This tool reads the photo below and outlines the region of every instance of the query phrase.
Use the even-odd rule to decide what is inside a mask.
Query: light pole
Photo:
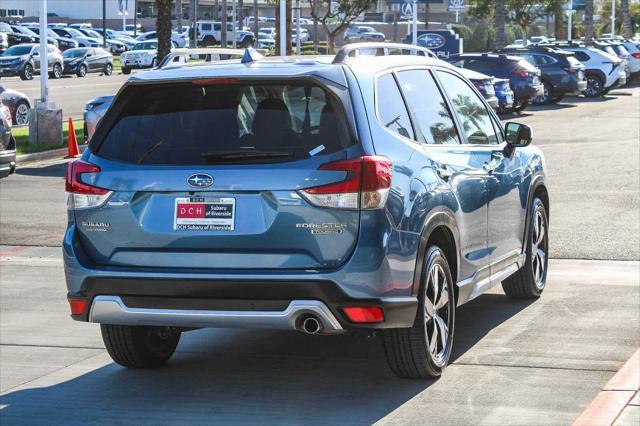
[[[301,28],[300,23],[301,15],[300,4],[300,0],[296,0],[296,15],[297,19],[296,28],[296,53],[297,55],[301,55],[301,42],[300,38],[301,32],[300,34]]]
[[[417,44],[417,23],[418,13],[417,6],[418,8],[417,0],[413,0],[412,3],[412,15],[413,20],[412,29],[412,43],[415,47]],[[415,51],[412,53],[415,54]]]
[[[286,0],[280,0],[279,6],[280,10],[280,27],[278,31],[280,39],[280,56],[286,56],[286,49],[287,45],[286,34],[286,25],[287,15]]]
[[[612,39],[615,35],[615,24],[616,18],[615,16],[616,12],[615,8],[616,6],[616,0],[612,0],[611,22],[611,37]]]
[[[232,43],[233,48],[237,48],[237,38],[236,19],[237,11],[236,0],[232,0],[232,20],[233,24],[232,35],[233,40]]]
[[[47,0],[41,0],[39,14],[40,12],[40,81],[41,97],[40,99],[41,105],[45,106],[48,101],[48,57],[47,46],[48,42],[47,38]]]
[[[568,26],[567,37],[568,41],[572,41],[572,26],[573,6],[573,0],[569,0],[567,12],[568,18]]]

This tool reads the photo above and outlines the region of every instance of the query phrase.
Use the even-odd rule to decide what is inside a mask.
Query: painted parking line
[[[628,405],[633,405],[633,402],[640,388],[640,348],[631,357],[623,366],[609,381],[593,400],[574,422],[572,426],[613,425],[625,410]]]
[[[0,252],[0,257],[7,256],[21,252],[31,247],[32,246],[15,246],[13,247],[7,248],[1,251]]]

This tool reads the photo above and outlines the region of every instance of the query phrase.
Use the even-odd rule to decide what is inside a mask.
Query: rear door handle
[[[444,165],[441,165],[437,166],[436,171],[439,177],[447,182],[452,175],[452,171]]]

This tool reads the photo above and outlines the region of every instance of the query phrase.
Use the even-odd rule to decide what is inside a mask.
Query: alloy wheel
[[[543,104],[548,102],[550,97],[549,89],[547,83],[543,84],[543,95],[535,98],[534,101],[537,104]]]
[[[86,74],[87,70],[85,65],[81,65],[78,71],[78,76],[80,77],[84,77]]]
[[[112,74],[113,68],[111,64],[107,64],[105,68],[104,74],[108,76]]]
[[[547,263],[548,241],[547,236],[546,223],[543,214],[540,210],[536,210],[534,222],[531,257],[533,274],[535,283],[539,290],[545,287]]]
[[[14,117],[16,126],[17,125],[27,125],[29,121],[29,116],[28,118],[29,109],[26,103],[20,103],[17,107],[15,111],[15,117]]]
[[[596,78],[592,77],[588,77],[587,82],[587,88],[585,91],[587,96],[592,97],[598,96],[600,94],[601,90],[601,86],[600,81]]]
[[[24,70],[24,76],[25,76],[27,80],[29,80],[33,79],[33,72],[34,72],[33,68],[30,64],[26,64]]]
[[[55,63],[53,67],[53,74],[54,78],[58,79],[59,78],[62,76],[62,67],[59,65],[61,64]]]
[[[450,304],[449,288],[446,274],[440,264],[434,263],[429,271],[425,287],[424,308],[425,331],[428,350],[433,361],[439,367],[444,367],[448,359],[448,352],[450,349],[449,341],[452,337],[450,331],[452,327],[452,312]]]

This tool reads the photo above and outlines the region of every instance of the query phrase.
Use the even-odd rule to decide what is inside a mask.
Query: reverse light
[[[382,310],[380,307],[372,306],[366,307],[343,307],[342,309],[345,314],[349,320],[354,323],[376,323],[384,321],[384,315]]]
[[[299,191],[301,195],[310,203],[320,207],[347,209],[358,209],[367,210],[383,208],[388,198],[392,172],[392,163],[386,157],[378,156],[364,156],[357,159],[335,162],[321,165],[319,170],[327,170],[346,171],[347,175],[344,181],[310,188]]]
[[[113,191],[84,183],[81,179],[81,174],[96,173],[101,172],[98,166],[79,160],[68,163],[65,185],[65,192],[67,209],[82,209],[100,207],[106,202],[111,195]]]
[[[84,299],[75,299],[69,298],[68,301],[72,315],[83,315],[86,309],[87,305],[87,301]]]

